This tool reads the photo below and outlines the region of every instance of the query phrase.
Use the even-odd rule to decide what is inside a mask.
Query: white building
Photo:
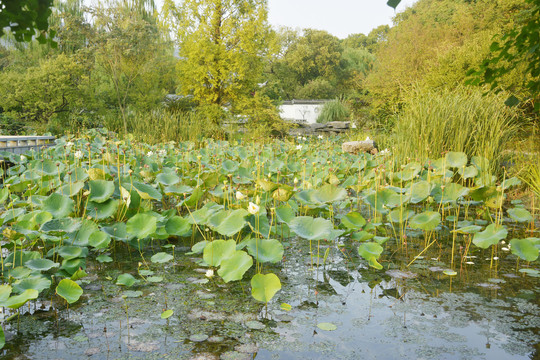
[[[284,120],[299,123],[303,123],[312,124],[317,122],[317,119],[322,109],[322,106],[329,100],[293,100],[291,101],[284,101],[283,104],[279,107],[280,113],[280,117]]]

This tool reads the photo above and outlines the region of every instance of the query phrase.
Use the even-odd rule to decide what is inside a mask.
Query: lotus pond
[[[22,156],[4,153],[3,183],[0,192],[2,230],[0,304],[2,308],[1,356],[11,359],[70,359],[173,358],[196,359],[346,359],[369,358],[396,359],[527,359],[540,357],[539,248],[538,214],[519,200],[509,200],[508,193],[521,184],[518,178],[494,177],[488,159],[451,151],[437,159],[396,164],[392,155],[353,155],[342,153],[339,141],[330,139],[275,141],[267,145],[207,140],[201,143],[170,143],[153,146],[117,138],[112,134],[94,129],[81,138],[60,138],[55,147]]]

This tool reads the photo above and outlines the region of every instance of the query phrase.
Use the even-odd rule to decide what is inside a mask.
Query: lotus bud
[[[293,181],[293,182],[295,185],[298,184],[299,180],[295,177]]]
[[[255,203],[258,205],[260,205],[260,198],[258,194],[256,197],[256,199]]]
[[[248,208],[248,212],[253,215],[258,214],[260,209],[259,206],[251,202],[249,202]],[[258,196],[257,197],[258,199]]]
[[[236,194],[236,198],[237,200],[241,200],[245,199],[246,196],[239,191],[237,191]]]
[[[209,278],[212,278],[214,275],[214,271],[211,269],[210,269],[206,271],[205,276]]]

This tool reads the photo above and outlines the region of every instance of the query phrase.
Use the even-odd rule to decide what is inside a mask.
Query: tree
[[[185,0],[181,9],[177,9],[177,35],[180,48],[179,53],[180,59],[177,66],[180,84],[180,92],[184,95],[193,95],[195,100],[204,108],[212,108],[212,117],[217,122],[224,106],[230,106],[234,112],[236,103],[244,103],[245,98],[250,97],[258,88],[258,83],[262,82],[263,70],[273,51],[271,39],[273,35],[267,20],[267,0]],[[169,2],[167,6],[174,8]]]
[[[41,43],[47,42],[48,19],[52,12],[51,8],[54,0],[0,0],[0,29],[9,28],[17,41],[31,41],[34,36]],[[54,33],[49,33],[49,40],[54,37]],[[36,31],[39,35],[36,37]]]

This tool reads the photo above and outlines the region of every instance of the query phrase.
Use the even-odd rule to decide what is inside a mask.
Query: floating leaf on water
[[[116,283],[116,285],[126,286],[127,287],[131,287],[136,281],[136,279],[130,274],[125,273],[118,276]]]
[[[151,257],[151,261],[154,263],[164,263],[168,262],[173,259],[173,256],[167,253],[163,252],[160,252],[155,254]]]
[[[519,272],[524,273],[530,276],[535,277],[540,277],[540,271],[539,271],[535,269],[527,268],[523,268],[519,270]]]
[[[329,323],[323,322],[325,323],[321,323],[317,324],[317,327],[322,330],[327,331],[333,331],[337,330],[337,326],[331,323]]]
[[[280,306],[281,309],[285,311],[291,311],[292,307],[291,305],[286,303],[282,303]]]
[[[153,283],[159,283],[159,282],[163,281],[163,277],[159,276],[151,276],[145,279],[148,280],[146,281]]]
[[[137,298],[142,296],[143,294],[143,292],[138,290],[139,291],[127,290],[123,292],[122,291],[122,296],[124,296],[127,298]]]
[[[443,271],[444,274],[449,276],[453,276],[457,275],[457,272],[456,272],[452,270],[448,269]]]
[[[69,304],[71,304],[79,300],[80,296],[84,293],[82,289],[77,283],[72,280],[68,279],[61,280],[56,289],[56,293],[61,297],[65,299]]]
[[[209,338],[208,335],[204,334],[194,334],[189,337],[189,339],[190,341],[195,342],[202,342],[208,339]]]
[[[251,321],[247,321],[245,324],[248,328],[256,330],[261,330],[265,328],[266,326],[262,323],[258,321],[253,320]]]
[[[174,311],[170,309],[168,310],[166,310],[161,313],[161,319],[167,319],[173,315]]]

